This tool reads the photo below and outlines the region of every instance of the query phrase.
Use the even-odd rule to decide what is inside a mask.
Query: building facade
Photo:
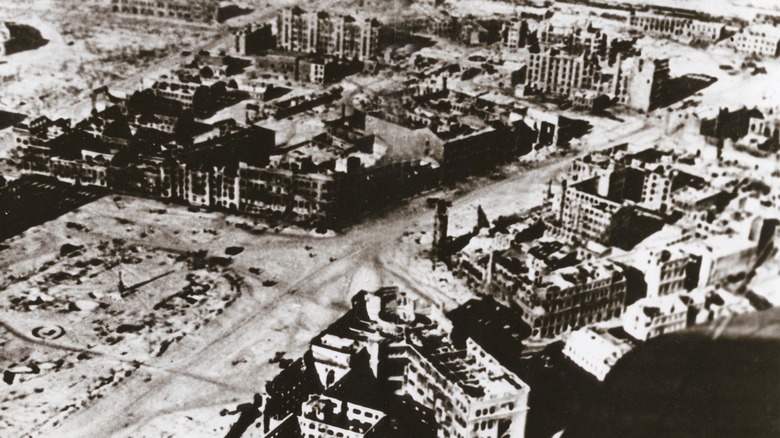
[[[358,20],[350,16],[330,14],[322,11],[314,12],[306,12],[297,7],[282,11],[278,18],[278,24],[277,47],[283,50],[324,55],[331,55],[343,58],[363,60],[367,60],[376,57],[380,24],[374,19],[366,19]]]
[[[633,13],[629,18],[629,26],[633,29],[651,34],[663,36],[673,39],[688,41],[697,40],[702,41],[713,42],[717,41],[725,35],[725,25],[715,21],[708,21],[700,20],[690,16],[682,16],[639,11]]]
[[[524,282],[516,284],[515,302],[522,312],[522,318],[532,329],[532,337],[554,337],[566,332],[586,325],[619,317],[622,313],[625,306],[626,290],[626,282],[622,268],[608,261],[600,260],[556,270],[549,274],[532,279],[531,285]]]
[[[112,0],[112,11],[114,12],[151,17],[166,18],[170,18],[194,22],[203,22],[207,23],[216,22],[218,18],[219,8],[219,0]]]
[[[530,388],[516,376],[507,370],[471,339],[467,339],[466,349],[459,349],[444,338],[415,337],[413,333],[407,341],[391,346],[390,359],[404,363],[403,381],[397,394],[410,396],[418,403],[432,410],[439,427],[437,436],[441,438],[458,437],[465,438],[515,436],[524,436],[527,411],[527,401]]]
[[[780,55],[780,29],[769,25],[758,25],[745,28],[732,37],[732,42],[734,47],[737,52],[762,56],[773,57]]]

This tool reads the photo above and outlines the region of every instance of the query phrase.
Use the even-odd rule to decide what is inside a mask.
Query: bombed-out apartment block
[[[621,58],[619,54],[616,61],[611,65],[607,61],[589,53],[573,52],[558,48],[550,48],[540,53],[532,53],[529,60],[527,84],[531,92],[560,97],[570,100],[576,106],[586,108],[602,108],[614,102],[642,111],[649,111],[658,101],[669,78],[668,60],[654,60],[637,57]],[[607,98],[602,103],[598,100]]]
[[[607,261],[588,262],[562,268],[546,273],[530,269],[524,274],[523,263],[517,259],[504,256],[497,262],[494,274],[494,284],[502,288],[508,286],[510,291],[514,296],[513,303],[517,305],[522,313],[522,318],[532,329],[532,336],[550,337],[593,323],[607,320],[620,316],[625,306],[626,283],[622,269],[616,265]]]
[[[525,93],[565,99],[578,108],[601,109],[613,104],[617,104],[648,112],[658,104],[670,79],[668,60],[651,59],[642,55],[634,46],[634,40],[622,39],[588,23],[575,25],[559,23],[547,20],[518,19],[504,23],[502,33],[503,46],[511,50],[517,50],[526,47],[535,48],[529,52],[525,86]]]
[[[761,109],[755,108],[749,109],[744,107],[734,110],[726,108],[721,108],[709,113],[700,114],[700,132],[708,142],[716,145],[730,143],[749,150],[762,151],[777,151],[780,147],[780,141],[778,129],[780,125],[780,118],[777,113],[777,108],[769,108]]]
[[[514,19],[503,23],[501,31],[501,39],[502,45],[508,49],[513,50],[524,48],[532,41],[536,41],[535,29],[530,28],[529,21],[522,19]]]
[[[339,81],[347,76],[361,71],[362,63],[329,55],[308,54],[300,55],[281,53],[268,53],[257,57],[255,63],[258,69],[283,75],[285,79],[318,84],[327,84]]]
[[[618,222],[634,231],[632,242],[625,241],[625,245],[631,246],[659,229],[663,224],[661,216],[669,210],[673,175],[669,156],[651,151],[637,154],[626,154],[626,144],[601,153],[590,154],[575,161],[567,178],[562,185],[562,192],[553,205],[557,220],[565,234],[608,244],[618,243],[615,239],[629,239],[625,234],[629,229],[619,229]]]
[[[522,319],[531,329],[531,337],[553,337],[590,324],[618,317],[624,308],[626,295],[626,280],[623,268],[611,261],[588,258],[581,250],[558,239],[547,225],[536,216],[531,216],[489,237],[482,234],[476,236],[457,254],[454,269],[458,275],[465,278],[472,287],[518,310]]]
[[[423,35],[434,35],[444,37],[452,37],[456,35],[458,28],[458,18],[443,9],[437,9],[437,10],[425,16],[420,16],[404,17],[399,19],[391,20],[380,29],[380,41],[384,44],[401,44],[405,42],[413,40],[412,35],[422,34]]]
[[[233,35],[235,39],[233,49],[237,53],[241,55],[256,55],[264,51],[275,48],[276,44],[276,38],[273,33],[273,29],[271,23],[260,25],[249,24],[236,30]]]
[[[282,436],[281,431],[299,431],[300,436],[323,436],[329,430],[349,436],[402,436],[445,437],[522,436],[525,432],[529,387],[518,377],[504,367],[471,338],[456,342],[450,336],[452,324],[439,309],[412,298],[395,288],[385,288],[371,293],[363,291],[352,298],[353,309],[312,340],[310,349],[304,357],[267,384],[268,400],[265,411],[265,425],[271,436]]]
[[[278,18],[277,48],[293,52],[314,53],[364,61],[376,57],[380,23],[374,18],[357,19],[352,16],[332,14],[324,11],[306,12],[297,6],[283,11]]]
[[[217,21],[219,12],[219,0],[112,0],[111,3],[113,12],[150,17],[169,18],[195,22],[202,22],[209,23]]]
[[[392,146],[390,153],[402,156],[412,154],[422,154],[435,160],[441,165],[441,176],[446,181],[458,180],[471,175],[487,171],[499,164],[507,162],[518,155],[519,133],[515,128],[498,122],[482,127],[473,127],[456,121],[410,114],[395,117],[383,112],[374,112],[366,116],[366,131],[388,141]]]

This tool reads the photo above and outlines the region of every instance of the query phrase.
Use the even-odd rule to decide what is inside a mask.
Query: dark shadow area
[[[25,176],[0,188],[0,241],[16,235],[30,228],[61,216],[101,197],[104,193],[95,189],[69,185],[53,179],[31,176]]]
[[[697,74],[688,74],[686,75],[670,79],[665,83],[663,89],[659,90],[658,99],[650,104],[650,111],[660,108],[664,108],[689,97],[717,81],[717,78],[705,75]]]
[[[600,386],[600,382],[594,377],[568,360],[562,353],[563,343],[557,342],[547,347],[542,353],[524,361],[525,368],[517,374],[532,388],[529,397],[529,410],[525,434],[525,438],[549,438],[564,428],[574,413],[589,405]]]
[[[24,120],[26,117],[24,114],[16,113],[0,110],[0,131],[17,124]]]
[[[245,15],[250,13],[254,10],[250,8],[243,8],[237,5],[233,4],[229,4],[219,8],[217,19],[218,23],[222,23],[230,19],[238,16]]]
[[[10,38],[5,44],[6,56],[23,51],[34,50],[47,44],[49,41],[41,36],[41,32],[31,26],[10,22],[4,23],[8,29],[10,34]]]
[[[654,339],[632,351],[616,364],[593,400],[577,414],[564,434],[564,438],[595,437],[780,437],[780,312],[780,308],[766,311],[740,316],[730,320],[719,338],[714,337],[724,323],[702,326]]]
[[[520,316],[515,310],[500,304],[490,297],[468,301],[446,315],[453,322],[452,340],[457,345],[465,345],[466,338],[471,338],[502,364],[510,370],[516,372],[523,368],[520,358],[524,348],[523,341],[531,335],[531,328],[521,320]]]

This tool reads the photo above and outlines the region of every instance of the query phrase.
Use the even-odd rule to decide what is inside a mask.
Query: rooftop
[[[454,345],[448,336],[430,334],[412,338],[410,345],[425,359],[446,379],[462,388],[469,397],[481,399],[506,396],[527,390],[527,385],[518,378],[496,363],[491,366],[483,362],[469,348],[459,349]],[[471,341],[471,345],[476,345]]]

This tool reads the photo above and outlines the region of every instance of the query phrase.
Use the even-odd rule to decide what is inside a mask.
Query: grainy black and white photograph
[[[780,437],[780,0],[0,0],[0,438],[657,438]]]

